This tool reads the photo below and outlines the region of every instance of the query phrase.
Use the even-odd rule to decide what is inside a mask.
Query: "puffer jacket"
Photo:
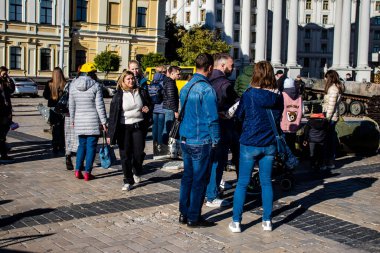
[[[10,97],[11,95],[15,90],[15,83],[11,80],[13,79],[0,77],[0,117],[11,117],[12,113],[12,106]]]
[[[178,88],[177,88],[175,80],[174,80],[170,78],[166,77],[164,83],[164,90],[163,103],[163,107],[164,109],[171,110],[175,112],[178,112],[179,106],[179,99]]]
[[[326,118],[336,122],[337,120],[338,122],[339,114],[338,103],[340,102],[340,98],[339,89],[334,85],[332,85],[328,90],[327,94],[324,96],[323,107],[323,111],[326,115]]]
[[[71,83],[69,92],[70,96],[69,101],[69,106],[70,118],[71,124],[74,124],[75,131],[77,135],[100,135],[99,124],[106,124],[107,120],[105,107],[102,93],[102,89],[99,83],[88,76],[80,76]]]

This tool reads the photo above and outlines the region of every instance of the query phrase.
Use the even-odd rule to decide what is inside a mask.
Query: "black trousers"
[[[64,117],[61,121],[51,125],[52,129],[52,145],[54,149],[64,150],[65,146],[65,142],[64,127]]]
[[[319,167],[325,166],[324,158],[325,148],[325,143],[317,143],[311,142],[309,143],[310,155],[310,164],[312,169],[319,169]]]
[[[118,129],[118,133],[117,140],[119,148],[121,163],[123,171],[124,177],[124,183],[133,184],[135,183],[132,175],[140,176],[142,172],[142,166],[144,157],[145,137],[145,133],[144,129],[136,124],[127,125],[121,124]]]
[[[6,144],[6,137],[8,132],[10,128],[8,124],[0,124],[0,154],[3,158],[4,157],[7,155],[8,151]]]

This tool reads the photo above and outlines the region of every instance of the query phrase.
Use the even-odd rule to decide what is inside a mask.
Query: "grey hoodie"
[[[107,119],[106,114],[102,91],[100,84],[88,76],[80,76],[72,81],[70,86],[69,97],[69,104],[70,118],[71,124],[74,124],[75,130],[76,135],[100,135],[99,124],[106,124]]]

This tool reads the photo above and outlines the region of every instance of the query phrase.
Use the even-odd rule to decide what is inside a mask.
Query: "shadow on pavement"
[[[28,251],[23,251],[15,250],[11,249],[11,250],[4,249],[4,247],[7,247],[12,245],[21,243],[37,239],[49,236],[54,235],[54,233],[50,233],[46,234],[30,235],[24,236],[12,237],[8,238],[0,239],[0,248],[2,248],[0,251],[3,252],[26,252],[30,252]]]
[[[0,200],[0,205],[6,204],[14,201],[12,200]]]
[[[3,227],[10,225],[22,219],[30,217],[37,216],[54,211],[56,209],[50,208],[37,208],[39,209],[35,209],[16,214],[8,217],[2,218],[0,220],[0,228]]]

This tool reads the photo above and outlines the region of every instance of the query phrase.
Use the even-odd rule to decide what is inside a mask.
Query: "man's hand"
[[[307,146],[308,141],[307,143],[307,141],[303,141],[303,146]]]
[[[174,115],[177,120],[179,116],[179,113],[178,112],[174,112]]]
[[[102,124],[103,131],[107,132],[108,130],[108,129],[106,124]]]
[[[106,139],[107,144],[110,145],[110,138],[108,136]]]
[[[147,106],[143,106],[145,107],[142,107],[142,112],[144,113],[148,113],[149,112],[149,108]]]

